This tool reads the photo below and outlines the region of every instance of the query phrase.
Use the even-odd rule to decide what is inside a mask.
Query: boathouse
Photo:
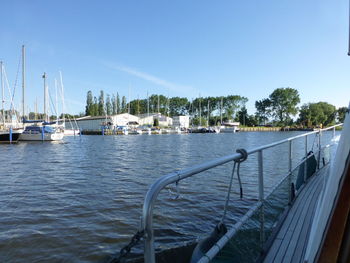
[[[173,119],[173,125],[172,125],[173,127],[184,128],[189,128],[189,122],[190,124],[189,117],[190,116],[174,116]]]
[[[136,125],[137,126],[139,122],[139,118],[137,116],[126,113],[122,113],[124,114],[120,114],[108,116],[85,116],[77,119],[76,121],[78,126],[81,131],[99,131],[103,128],[101,127],[106,127],[112,129],[113,129],[119,126],[126,126],[130,124],[134,126]],[[69,123],[66,123],[66,127],[69,128]]]

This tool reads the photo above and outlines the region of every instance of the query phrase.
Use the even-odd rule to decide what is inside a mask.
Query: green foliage
[[[256,112],[256,116],[258,120],[259,124],[266,124],[266,122],[271,115],[271,103],[270,99],[263,99],[255,102]]]
[[[192,124],[196,126],[200,125],[201,126],[205,126],[207,125],[207,121],[204,117],[198,118],[200,117],[196,117],[192,119]]]
[[[121,113],[121,106],[119,94],[117,91],[116,102],[116,111],[117,115],[119,113]]]
[[[111,99],[109,94],[107,94],[106,99],[106,111],[107,115],[111,115],[112,113],[112,106]]]
[[[347,113],[348,109],[347,107],[340,107],[337,111],[337,119],[339,123],[343,123],[345,119],[346,111]]]
[[[124,96],[122,97],[121,108],[120,113],[124,113],[127,112],[127,106],[126,97]]]
[[[86,105],[85,114],[88,115],[92,115],[93,99],[92,92],[90,91],[88,91],[87,96]]]
[[[301,107],[299,115],[298,123],[304,126],[310,127],[315,126],[322,124],[323,126],[327,126],[334,123],[335,122],[336,112],[336,107],[326,102],[319,102],[317,103],[311,103],[305,104]]]
[[[113,93],[111,101],[112,107],[112,115],[118,114],[117,113],[117,103],[115,95]]]
[[[239,121],[240,123],[240,125],[247,126],[254,126],[258,125],[258,121],[256,117],[253,115],[249,115],[245,106],[241,108],[241,109],[237,114],[236,121]]]
[[[104,93],[102,89],[100,92],[100,93],[98,105],[98,115],[103,116],[107,113],[105,111],[104,98]]]
[[[300,102],[299,92],[295,89],[291,88],[280,88],[276,89],[270,94],[269,98],[271,102],[271,110],[272,114],[277,122],[278,122],[282,125],[286,125],[290,124],[291,120],[291,115],[296,115],[298,112],[297,104]]]

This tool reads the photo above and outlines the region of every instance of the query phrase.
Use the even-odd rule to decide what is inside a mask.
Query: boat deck
[[[269,263],[272,262],[303,262],[305,252],[308,238],[311,227],[313,217],[315,212],[317,201],[324,183],[324,179],[327,174],[329,169],[329,164],[318,172],[317,175],[313,176],[305,186],[297,197],[284,221],[263,262]]]

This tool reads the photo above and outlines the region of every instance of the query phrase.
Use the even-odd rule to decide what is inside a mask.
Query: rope
[[[243,196],[243,189],[241,180],[240,175],[240,163],[245,161],[248,157],[248,154],[246,150],[242,149],[237,149],[236,152],[241,154],[241,156],[240,158],[234,159],[234,163],[230,180],[230,182],[226,199],[225,203],[223,216],[221,222],[222,224],[224,221],[226,216],[228,205],[230,199],[230,195],[232,187],[234,173],[237,165],[237,175],[239,183],[240,189],[240,197],[242,200]]]

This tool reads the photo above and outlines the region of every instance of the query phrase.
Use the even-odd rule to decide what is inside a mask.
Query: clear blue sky
[[[68,110],[72,113],[83,112],[88,89],[97,96],[101,89],[110,94],[118,92],[127,97],[129,88],[131,99],[146,97],[147,91],[151,94],[158,93],[171,96],[184,96],[190,99],[199,96],[218,96],[231,94],[246,96],[249,100],[247,107],[250,114],[255,113],[254,101],[266,98],[275,89],[281,87],[292,87],[299,91],[302,103],[326,101],[338,107],[348,105],[350,98],[350,58],[346,56],[348,41],[348,0],[319,0],[213,1],[162,1],[86,1],[78,0],[42,1],[36,0],[24,1],[1,1],[0,36],[0,59],[4,62],[11,87],[14,86],[22,43],[26,45],[27,55],[27,91],[26,102],[32,111],[37,97],[40,110],[43,106],[42,72],[47,72],[50,90],[54,89],[54,77],[58,78],[58,71],[62,70]],[[20,86],[16,90],[16,102],[18,106],[21,97]]]

